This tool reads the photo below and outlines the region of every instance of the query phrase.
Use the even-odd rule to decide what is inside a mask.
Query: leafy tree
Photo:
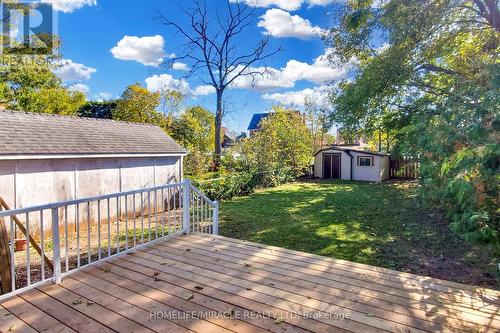
[[[104,101],[100,102],[96,101],[89,101],[78,110],[78,115],[82,117],[98,118],[105,119],[113,119],[113,112],[117,106],[117,101],[113,100],[108,101]]]
[[[117,102],[116,108],[112,111],[113,119],[118,120],[145,123],[149,123],[165,127],[165,117],[160,113],[157,110],[160,104],[160,94],[151,92],[139,84],[135,84],[127,87],[120,98]]]
[[[208,167],[211,165],[211,153],[214,147],[215,126],[214,115],[209,111],[199,106],[195,106],[187,109],[180,117],[174,119],[170,131],[171,135],[175,139],[189,151],[186,157],[185,169],[188,174],[197,175],[208,171]]]
[[[1,58],[4,64],[0,70],[0,100],[5,108],[33,112],[74,115],[80,107],[84,104],[86,99],[85,95],[79,92],[71,91],[62,85],[61,81],[52,71],[53,65],[50,63],[54,61],[51,57],[39,56],[6,55]]]
[[[498,60],[500,35],[500,11],[497,0],[421,0],[417,1],[391,0],[378,7],[372,5],[373,1],[349,1],[342,12],[339,26],[330,30],[329,39],[336,61],[344,62],[356,58],[359,65],[353,79],[342,83],[332,100],[336,108],[331,119],[347,128],[370,129],[372,133],[381,132],[389,133],[390,141],[394,143],[393,152],[418,159],[421,164],[422,197],[443,208],[451,221],[451,227],[469,241],[490,243],[500,252],[500,222],[498,210],[499,186],[498,170],[499,164],[498,131],[500,124],[500,64]],[[381,48],[372,41],[382,39],[385,44]]]
[[[249,139],[248,143],[253,149],[253,155],[249,157],[254,160],[257,171],[262,173],[269,178],[270,182],[294,179],[307,173],[312,157],[311,151],[312,139],[310,131],[306,126],[304,118],[299,112],[285,109],[281,107],[274,107],[273,113],[261,121],[261,130],[253,137]]]

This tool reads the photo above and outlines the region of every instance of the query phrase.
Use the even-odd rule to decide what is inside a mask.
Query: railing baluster
[[[29,213],[25,213],[26,221],[26,268],[27,282],[27,286],[31,286],[31,278],[30,251],[30,230],[29,217]],[[43,257],[42,260],[44,259]]]
[[[44,262],[45,254],[44,231],[44,227],[43,210],[40,210],[40,216],[41,230],[40,228],[41,234],[41,279],[44,280],[45,280],[45,260]]]
[[[157,192],[155,189],[154,194],[154,207],[155,225],[155,239],[158,239],[158,212],[157,207],[158,209],[157,202]]]
[[[136,197],[134,193],[133,198],[133,227],[134,225],[133,242],[135,248],[136,246],[136,214]]]
[[[65,207],[64,211],[65,211],[64,215],[65,223],[65,260],[66,274],[69,270],[69,246],[68,241],[69,237],[68,234],[69,230],[68,225],[68,207],[67,205],[63,206]]]
[[[53,276],[53,282],[57,284],[61,283],[62,278],[61,271],[60,243],[59,220],[59,212],[58,208],[52,208],[52,223],[53,245],[53,269],[54,267]],[[43,257],[42,260],[43,262]]]
[[[125,249],[128,250],[128,222],[129,218],[128,211],[128,197],[129,196],[125,195],[125,215]]]
[[[111,231],[111,227],[110,210],[110,200],[108,197],[107,202],[107,234],[108,252],[108,257],[112,256],[111,255],[111,237],[110,235]]]
[[[11,278],[11,291],[15,291],[16,289],[16,281],[15,260],[15,254],[14,250],[15,236],[15,226],[13,216],[10,216],[10,252],[11,258],[10,262]],[[42,262],[43,264],[43,260],[42,258]]]
[[[165,208],[164,189],[161,189],[161,223],[162,237],[166,236],[165,235],[165,229],[164,212]]]
[[[166,196],[167,196],[166,200],[167,218],[167,222],[168,234],[172,233],[171,232],[171,226],[170,201],[170,189],[167,189],[167,191]]]
[[[117,196],[116,199],[116,229],[117,247],[117,252],[115,253],[120,253],[120,212],[120,207],[119,196]]]
[[[173,190],[173,214],[174,228],[174,232],[176,231],[177,227],[177,216],[176,199],[176,191],[177,193],[176,186]]]
[[[141,192],[141,244],[144,244],[144,196],[144,192]]]
[[[80,268],[80,234],[79,213],[79,204],[76,204],[76,224],[77,250],[77,268]]]
[[[90,264],[91,262],[91,232],[90,213],[90,200],[87,204],[87,228],[88,246],[87,248],[88,252],[88,259],[87,264]]]
[[[151,198],[150,191],[148,191],[148,196],[147,194],[148,200],[148,242],[152,241],[151,240],[151,204],[150,200]]]
[[[97,213],[97,225],[98,231],[97,229],[98,241],[98,258],[100,261],[102,256],[101,253],[101,209],[100,211],[101,202],[102,201],[98,200],[97,205],[98,206]]]

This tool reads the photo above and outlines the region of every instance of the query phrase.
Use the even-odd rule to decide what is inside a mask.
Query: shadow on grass
[[[474,248],[461,240],[452,233],[439,213],[418,204],[416,197],[417,184],[410,182],[389,182],[379,183],[332,181],[316,181],[289,184],[225,202],[221,206],[221,234],[228,237],[243,239],[331,257],[466,283],[494,287],[498,287],[494,272],[495,267],[485,249]]]

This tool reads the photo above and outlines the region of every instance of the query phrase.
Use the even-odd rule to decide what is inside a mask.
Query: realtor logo
[[[2,40],[0,53],[4,54],[8,54],[12,55],[17,54],[42,55],[53,53],[55,48],[55,17],[52,4],[32,1],[19,1],[11,2],[7,0],[1,1],[2,19]]]

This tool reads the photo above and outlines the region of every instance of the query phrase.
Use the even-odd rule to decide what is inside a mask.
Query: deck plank
[[[233,264],[231,268],[247,270],[251,268],[253,274],[265,276],[271,276],[283,282],[301,287],[320,291],[349,299],[353,297],[359,297],[363,302],[369,304],[371,300],[377,300],[377,305],[390,311],[402,309],[406,312],[410,312],[418,316],[418,310],[425,311],[422,318],[427,317],[429,312],[439,315],[468,320],[474,323],[490,322],[490,315],[482,313],[481,309],[475,309],[464,306],[460,307],[450,301],[446,302],[447,298],[443,297],[431,297],[427,295],[411,293],[418,301],[399,296],[394,296],[372,290],[360,283],[349,281],[349,284],[323,278],[319,273],[304,270],[298,271],[291,269],[285,269],[278,261],[262,260],[256,259],[256,254],[246,255],[237,254],[234,250],[217,252],[216,253],[211,243],[204,244],[181,241],[177,241],[155,245],[154,247],[182,249],[190,248],[190,254],[203,256],[205,261],[221,265],[231,263],[236,259],[237,264]],[[497,311],[498,307],[490,305],[491,309]],[[252,266],[244,267],[243,262]],[[404,307],[398,307],[394,305],[399,304]]]
[[[429,295],[440,296],[444,300],[449,299],[454,303],[461,302],[467,305],[475,303],[478,308],[485,304],[490,304],[496,307],[500,306],[500,295],[496,291],[464,285],[469,290],[459,289],[454,287],[441,285],[441,283],[452,283],[446,281],[416,276],[411,274],[408,278],[403,272],[401,275],[390,274],[392,275],[378,273],[374,274],[367,270],[354,267],[318,265],[313,260],[309,262],[301,260],[296,256],[290,255],[289,253],[281,254],[273,249],[268,250],[256,248],[252,249],[248,242],[243,245],[225,239],[215,238],[202,238],[198,235],[194,235],[190,239],[190,243],[200,243],[208,244],[223,251],[230,249],[230,254],[252,255],[252,259],[270,262],[278,261],[280,266],[297,269],[303,268],[312,273],[321,274],[322,277],[334,279],[337,277],[352,279],[357,283],[370,285],[377,284],[390,288],[396,292],[403,293],[419,293]],[[484,297],[486,293],[492,297]]]
[[[0,332],[14,332],[29,333],[33,333],[38,332],[20,319],[17,316],[0,305]]]
[[[13,328],[15,332],[210,332],[241,333],[268,332],[278,333],[337,332],[487,332],[500,331],[500,292],[361,264],[229,238],[194,233],[186,236],[175,236],[126,254],[118,256],[100,265],[84,268],[65,278],[60,285],[48,284],[0,302],[0,333]],[[153,317],[151,313],[175,313],[186,316],[163,318]],[[332,313],[348,314],[348,319],[331,318]],[[208,313],[226,314],[222,316],[204,317]]]
[[[67,333],[72,333],[76,332],[72,329],[26,301],[20,297],[14,297],[2,303],[2,306],[29,325],[37,331],[42,332]]]
[[[318,285],[311,284],[307,285],[296,285],[301,279],[282,279],[283,275],[260,270],[252,264],[247,268],[248,261],[241,261],[237,262],[227,261],[228,255],[217,255],[217,260],[207,256],[210,252],[209,248],[198,251],[191,245],[191,251],[182,253],[190,262],[202,267],[214,267],[228,275],[243,277],[247,280],[258,282],[263,278],[273,283],[274,287],[318,300],[364,313],[371,313],[379,317],[406,325],[426,330],[435,330],[446,331],[445,326],[457,329],[465,329],[469,327],[463,324],[463,320],[460,316],[452,317],[450,311],[442,311],[438,315],[439,309],[432,309],[428,312],[417,309],[409,309],[405,307],[399,307],[392,303],[383,301],[379,299],[372,299],[351,293],[338,293],[333,287],[327,294],[316,291]],[[488,318],[467,316],[471,324],[487,325],[496,324],[495,328],[500,328],[497,322],[492,323]],[[159,249],[165,250],[170,253],[168,249],[178,250],[178,248],[169,244],[158,244],[147,252],[155,252]],[[354,302],[355,297],[360,301]],[[173,261],[176,257],[169,257]]]

